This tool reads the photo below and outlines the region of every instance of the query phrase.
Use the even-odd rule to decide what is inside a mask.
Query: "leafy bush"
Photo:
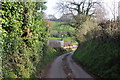
[[[80,41],[80,45],[78,45],[78,47],[73,56],[74,60],[75,60],[81,64],[82,63],[85,68],[90,72],[99,77],[104,78],[119,78],[120,71],[119,66],[120,68],[120,40],[120,32],[118,27],[116,21],[105,21],[98,25],[95,21],[88,19],[80,25],[78,29],[76,35],[77,33],[76,39]]]
[[[120,72],[119,73],[120,69],[119,67],[120,67],[119,63],[120,65],[120,51],[119,44],[117,43],[115,43],[111,40],[110,40],[106,42],[96,40],[92,40],[87,42],[82,43],[82,46],[78,48],[75,52],[73,57],[77,62],[81,62],[86,69],[95,75],[99,77],[106,78],[120,78],[119,76]]]
[[[42,13],[38,13],[36,9],[35,11],[36,5],[36,3],[26,2],[3,2],[2,5],[2,31],[3,43],[2,62],[3,60],[2,65],[3,77],[8,78],[28,78],[35,74],[36,70],[38,70],[38,68],[37,66],[41,61],[44,54],[42,53],[46,53],[47,47],[48,34],[49,30],[47,26],[46,28],[46,22],[44,21]]]

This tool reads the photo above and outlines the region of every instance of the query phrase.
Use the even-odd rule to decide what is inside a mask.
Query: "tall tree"
[[[61,1],[57,4],[57,6],[58,10],[64,14],[72,14],[73,18],[71,21],[65,23],[64,25],[70,25],[70,26],[75,28],[76,32],[76,34],[79,28],[83,23],[84,22],[88,19],[86,18],[89,17],[93,15],[94,13],[93,8],[94,10],[95,5],[99,3],[97,2],[93,2],[93,0],[63,0]],[[75,37],[77,42],[78,42],[79,45],[78,46],[80,45],[80,42],[78,38],[76,37]]]
[[[94,17],[97,22],[100,22],[105,20],[106,18],[106,13],[104,5],[101,3],[100,2],[98,6],[97,4],[95,7],[94,13],[95,11]]]
[[[42,11],[47,9],[46,5],[43,5],[47,2],[36,2],[36,6],[35,9],[37,10],[41,10],[39,11],[44,12]]]

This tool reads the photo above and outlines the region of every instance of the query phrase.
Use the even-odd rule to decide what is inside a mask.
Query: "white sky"
[[[47,5],[47,10],[44,12],[48,15],[51,15],[49,14],[55,15],[58,19],[60,17],[60,13],[58,12],[56,11],[58,10],[55,10],[56,3],[60,0],[47,0],[46,7]],[[113,18],[111,11],[113,10],[113,6],[114,2],[115,1],[116,11],[117,13],[118,7],[118,1],[120,1],[120,0],[102,0],[98,0],[96,1],[100,1],[104,2],[104,4],[106,8],[108,11],[107,17],[112,18]]]

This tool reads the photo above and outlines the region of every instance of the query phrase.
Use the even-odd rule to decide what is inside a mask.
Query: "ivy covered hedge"
[[[36,3],[26,2],[5,2],[3,3],[2,4],[2,42],[3,42],[2,47],[2,73],[4,78],[28,78],[34,76],[35,72],[40,67],[38,66],[46,54],[44,53],[47,53],[48,49],[47,45],[48,35],[49,30],[47,26],[46,28],[46,24],[47,24],[43,18],[43,13],[41,12],[37,12],[36,7],[38,8],[38,4],[37,6]],[[43,6],[44,4],[41,2],[39,6]]]
[[[2,76],[2,57],[1,56],[2,56],[1,52],[2,54],[2,46],[0,46],[0,77]],[[2,45],[2,38],[0,37],[0,41],[0,45]],[[0,35],[1,36],[1,32],[0,31]]]

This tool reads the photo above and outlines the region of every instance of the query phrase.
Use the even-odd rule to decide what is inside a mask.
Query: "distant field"
[[[74,28],[73,28],[67,25],[61,25],[61,24],[64,24],[64,22],[55,22],[55,21],[51,21],[52,27],[53,30],[61,31],[62,30],[67,32],[67,31],[74,31]],[[61,25],[61,26],[60,26]]]
[[[72,38],[70,37],[66,37],[68,38],[63,38],[63,40],[66,41],[72,41]],[[49,38],[52,40],[61,40],[62,38]]]
[[[70,26],[66,25],[60,25],[65,23],[63,22],[50,21],[52,26],[52,29],[50,35],[51,33],[51,37],[48,39],[53,40],[61,40],[68,41],[72,41],[72,44],[74,45],[78,44],[74,41],[73,36],[73,35],[75,31],[75,29]],[[57,37],[61,37],[61,35],[64,35],[64,38],[55,38]]]
[[[51,31],[50,35],[51,33],[51,36],[55,37],[55,36],[59,37],[59,36],[63,35],[67,37],[69,37],[74,34],[75,31],[73,30],[75,29],[67,25],[61,25],[66,23],[62,22],[58,22],[52,21],[50,22],[52,27]]]
[[[64,41],[72,41],[72,45],[77,45],[79,44],[70,37],[66,37],[68,38],[63,38]],[[61,38],[50,38],[50,40],[61,40]]]

